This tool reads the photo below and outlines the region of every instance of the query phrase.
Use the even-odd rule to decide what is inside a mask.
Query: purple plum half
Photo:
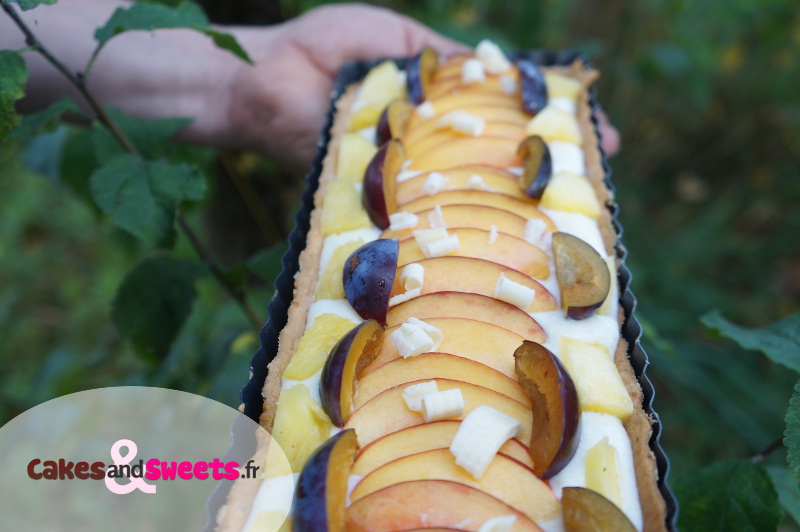
[[[547,105],[548,95],[545,79],[541,71],[535,63],[528,59],[523,58],[518,60],[517,65],[519,69],[521,88],[523,109],[528,113],[535,116]]]
[[[514,354],[517,379],[531,400],[534,422],[529,450],[534,466],[534,472],[542,479],[550,478],[564,468],[573,456],[578,446],[580,429],[580,404],[576,388],[565,367],[553,353],[538,343],[525,340]]]
[[[391,291],[395,275],[399,253],[399,239],[379,239],[362,246],[351,254],[345,262],[343,270],[343,285],[346,298],[358,314],[364,319],[375,319],[381,323],[385,323]]]
[[[519,180],[520,187],[527,196],[534,199],[540,199],[552,175],[552,158],[546,142],[538,135],[528,137],[521,142],[518,148],[518,156],[522,162],[523,172]]]
[[[428,87],[432,82],[433,78],[438,67],[438,52],[432,48],[426,47],[417,55],[410,59],[407,68],[407,86],[409,98],[413,104],[420,104],[425,100]]]
[[[357,441],[354,429],[348,429],[340,432],[332,437],[312,454],[303,469],[297,483],[292,511],[292,531],[297,532],[345,532],[345,511],[348,480],[357,450]]]

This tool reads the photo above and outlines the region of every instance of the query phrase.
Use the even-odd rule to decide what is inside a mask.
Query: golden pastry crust
[[[300,257],[300,271],[295,277],[294,297],[288,312],[288,323],[280,333],[278,354],[268,366],[269,372],[263,389],[264,409],[260,419],[261,426],[268,430],[272,428],[281,388],[281,376],[305,330],[308,312],[313,299],[313,291],[319,276],[319,261],[324,238],[321,231],[321,213],[328,184],[334,180],[340,140],[345,128],[347,112],[355,99],[359,84],[354,84],[336,101],[336,112],[318,189],[314,198],[315,208],[311,215],[311,223],[305,248]],[[643,395],[629,360],[629,344],[621,337],[615,355],[616,365],[635,407],[633,414],[624,424],[632,445],[645,532],[666,531],[666,506],[658,488],[658,475],[655,457],[649,445],[652,429],[652,421],[642,408]],[[542,68],[544,72],[557,72],[580,81],[583,86],[577,102],[577,117],[581,128],[586,174],[602,204],[613,205],[613,195],[606,185],[601,154],[597,148],[599,140],[591,119],[592,110],[589,105],[589,87],[600,76],[596,70],[587,68],[580,59],[570,65]],[[239,532],[244,527],[257,490],[252,483],[237,483],[231,492],[227,505],[219,511],[217,531],[222,532]],[[604,208],[598,222],[607,252],[615,255],[614,249],[617,239],[610,210]],[[618,316],[620,327],[624,324],[624,312],[620,306]],[[266,453],[265,449],[259,449],[259,455]],[[617,269],[622,262],[617,258]]]

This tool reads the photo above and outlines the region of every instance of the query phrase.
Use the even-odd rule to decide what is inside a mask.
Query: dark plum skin
[[[348,429],[333,436],[313,453],[302,470],[295,491],[295,497],[292,509],[292,531],[297,532],[345,532],[345,510],[347,482],[357,448],[355,430]]]
[[[418,54],[409,60],[407,67],[407,88],[410,101],[416,105],[422,103],[425,99],[425,93],[432,80],[432,78],[438,67],[438,54],[434,49],[427,47]]]
[[[563,519],[565,532],[590,532],[610,530],[617,532],[633,532],[637,530],[626,515],[612,502],[600,494],[587,488],[577,487],[567,487],[563,489],[562,502]]]
[[[389,122],[389,106],[387,106],[381,114],[376,127],[376,135],[377,145],[381,146],[393,137]]]
[[[524,111],[534,116],[539,112],[547,105],[548,95],[545,79],[541,71],[534,62],[528,59],[523,58],[518,60],[517,64],[520,74],[521,91],[522,95],[522,103]]]
[[[526,340],[514,353],[517,378],[531,400],[534,419],[534,424],[529,449],[534,465],[534,471],[541,479],[548,479],[562,470],[572,458],[578,446],[580,430],[580,402],[574,383],[566,369],[556,356],[540,344]]]
[[[556,275],[561,293],[562,305],[566,309],[568,317],[576,320],[585,319],[593,315],[602,305],[608,296],[611,284],[610,274],[604,260],[592,246],[579,238],[567,233],[558,232],[553,234],[553,249],[556,271]]]
[[[343,284],[346,298],[360,316],[364,319],[374,319],[383,324],[386,323],[386,317],[399,254],[399,239],[379,239],[364,245],[352,253],[345,262],[343,270]]]
[[[363,369],[376,358],[381,341],[383,328],[376,320],[367,320],[358,325],[342,337],[333,348],[323,367],[319,387],[320,396],[322,407],[335,426],[343,427],[348,418],[352,407],[356,380]]]
[[[523,167],[523,173],[519,181],[520,187],[527,196],[534,199],[540,199],[552,175],[552,157],[547,144],[541,137],[535,135],[527,138],[522,141],[519,146],[518,151]]]
[[[395,212],[397,208],[396,197],[396,180],[405,160],[405,151],[401,142],[396,139],[391,139],[383,144],[377,151],[365,170],[362,191],[362,204],[373,223],[381,229],[389,228],[390,222],[389,215]]]

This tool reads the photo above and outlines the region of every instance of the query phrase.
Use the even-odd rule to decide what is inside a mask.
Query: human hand
[[[338,70],[347,61],[414,55],[427,45],[444,54],[468,52],[469,48],[439,35],[416,21],[386,9],[361,5],[339,5],[320,7],[268,31],[244,29],[233,32],[252,56],[256,67],[240,64],[228,78],[230,89],[229,115],[234,144],[266,153],[282,164],[297,171],[307,170],[315,152],[315,144],[320,134],[330,102],[330,92]]]

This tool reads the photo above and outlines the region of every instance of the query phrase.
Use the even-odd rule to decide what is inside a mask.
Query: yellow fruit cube
[[[608,437],[604,437],[599,442],[586,452],[585,458],[586,472],[586,487],[604,496],[620,508],[622,507],[622,500],[616,450],[610,443]]]
[[[582,139],[578,122],[576,117],[562,110],[552,106],[548,106],[531,119],[527,125],[525,131],[527,135],[540,135],[546,142],[561,141],[582,145]]]
[[[321,408],[311,397],[308,388],[302,384],[298,384],[290,388],[281,391],[278,406],[275,417],[272,435],[282,448],[291,466],[292,472],[299,473],[302,469],[308,458],[318,446],[328,439],[333,425],[328,417]]]
[[[548,73],[544,75],[547,88],[548,97],[552,98],[557,97],[564,97],[576,100],[582,88],[582,83],[575,79],[555,73]]]
[[[608,296],[596,313],[600,315],[611,315],[612,309],[619,308],[615,304],[618,300],[619,295],[618,292],[616,261],[614,256],[609,256],[604,259],[609,270],[610,276],[610,286]],[[610,317],[616,318],[616,314]]]
[[[591,184],[586,177],[563,171],[552,176],[544,191],[540,203],[540,207],[556,210],[578,213],[595,219],[599,217],[601,212],[601,205]]]
[[[397,98],[405,99],[406,95],[405,78],[400,72],[393,61],[386,61],[371,70],[366,77],[358,93],[357,98],[347,124],[347,130],[352,131],[376,125],[381,114],[390,101]]]
[[[339,148],[336,175],[336,179],[358,182],[362,182],[366,168],[378,149],[363,136],[358,133],[346,133],[342,136]]]
[[[575,384],[580,401],[582,410],[586,410],[607,413],[615,416],[624,421],[632,414],[633,404],[609,352],[601,343],[588,343],[561,335],[561,351],[562,359]]]
[[[343,282],[343,272],[344,264],[348,257],[352,253],[365,243],[362,239],[347,242],[335,249],[327,263],[322,273],[315,290],[315,300],[328,299],[341,299],[345,297]]]
[[[321,370],[332,349],[341,338],[354,327],[353,321],[331,313],[326,313],[317,317],[301,339],[293,356],[283,375],[284,379],[297,380],[305,380]]]
[[[368,227],[372,225],[369,218],[361,204],[361,199],[354,182],[346,181],[335,181],[329,184],[321,220],[322,233],[326,236],[364,227]]]

